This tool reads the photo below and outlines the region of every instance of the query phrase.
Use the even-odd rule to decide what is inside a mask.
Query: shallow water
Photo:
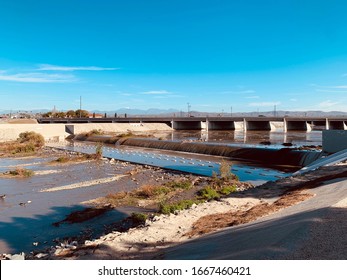
[[[309,145],[322,145],[322,131],[313,130],[309,132],[299,131],[290,131],[286,133],[282,131],[249,131],[245,132],[241,131],[193,131],[176,131],[178,130],[162,134],[164,135],[160,136],[167,140],[200,140],[208,142],[234,143],[239,144],[258,144],[261,142],[268,141],[274,144],[291,143],[296,146]]]
[[[87,180],[107,177],[118,174],[123,174],[126,169],[119,171],[115,169],[113,165],[103,162],[98,165],[93,162],[79,163],[75,165],[50,165],[46,163],[54,158],[0,158],[0,173],[20,167],[31,169],[37,172],[53,170],[57,170],[62,173],[36,175],[30,178],[16,179],[0,178],[0,194],[6,194],[6,199],[0,199],[0,253],[18,253],[22,251],[28,252],[54,244],[52,240],[58,237],[77,235],[83,232],[87,232],[93,229],[94,233],[103,232],[103,225],[125,218],[129,213],[130,209],[118,209],[107,213],[101,217],[79,224],[63,224],[59,227],[54,227],[51,223],[63,220],[71,211],[80,210],[83,206],[78,204],[79,202],[106,195],[112,192],[127,190],[128,177],[122,181],[94,185],[89,187],[57,192],[39,192],[43,189],[57,187]],[[103,151],[104,156],[121,160],[150,165],[208,176],[214,171],[218,173],[221,157],[193,154],[181,152],[156,150],[148,148],[104,146]],[[164,139],[175,140],[209,140],[210,142],[242,145],[257,144],[262,141],[269,141],[274,144],[281,144],[286,141],[298,145],[321,145],[320,132],[303,133],[299,132],[292,133],[252,132],[243,133],[223,131],[211,131],[206,135],[202,132],[185,132],[179,131],[163,135]],[[290,175],[292,170],[280,170],[248,163],[232,161],[232,171],[243,181],[248,181],[258,184],[271,180]],[[88,153],[95,153],[95,144],[84,143],[60,146],[61,148]],[[38,246],[33,245],[33,242],[39,242]],[[129,170],[134,167],[129,166]]]
[[[158,150],[154,149],[124,146],[119,146],[105,145],[103,148],[103,156],[106,157],[129,162],[140,164],[155,166],[167,169],[180,171],[205,176],[212,176],[213,172],[218,174],[222,158],[215,156],[200,155],[188,153]],[[267,181],[273,181],[291,174],[291,172],[266,167],[252,163],[245,163],[238,161],[228,162],[232,165],[231,172],[236,175],[237,175],[240,180],[250,182],[256,185],[262,184]],[[54,145],[54,147],[84,153],[93,154],[96,150],[96,145],[91,143],[81,142],[72,142],[65,145]]]
[[[0,158],[0,164],[4,170],[12,170],[13,166],[17,166],[25,164],[25,168],[36,171],[51,170],[55,169],[63,173],[58,173],[42,175],[35,175],[29,178],[0,178],[0,194],[6,194],[5,198],[0,200],[0,253],[17,253],[23,251],[27,252],[41,248],[45,246],[54,244],[52,240],[59,237],[78,235],[83,231],[93,229],[94,233],[102,233],[104,229],[102,225],[125,218],[129,215],[120,209],[111,211],[104,215],[100,219],[96,218],[82,224],[64,224],[59,227],[54,227],[52,223],[63,220],[71,211],[84,209],[80,202],[107,195],[111,192],[126,190],[127,185],[123,182],[121,186],[114,182],[94,185],[84,188],[53,192],[40,192],[44,189],[62,186],[83,181],[109,177],[121,172],[114,169],[112,165],[102,162],[98,164],[94,162],[88,162],[69,165],[50,165],[46,163],[53,159],[29,158],[24,159],[12,158]],[[34,246],[33,242],[38,242],[39,246]],[[33,164],[28,166],[30,159]]]

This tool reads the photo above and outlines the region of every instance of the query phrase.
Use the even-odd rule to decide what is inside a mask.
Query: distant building
[[[102,118],[105,116],[103,114],[89,113],[88,117],[91,118]]]

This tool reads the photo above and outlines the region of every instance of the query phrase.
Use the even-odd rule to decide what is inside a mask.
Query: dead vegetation
[[[26,132],[20,133],[18,139],[15,141],[0,143],[0,152],[4,153],[5,156],[10,155],[23,156],[28,155],[32,155],[39,151],[44,145],[45,141],[42,135],[32,131],[28,131]]]
[[[259,218],[269,215],[282,209],[291,206],[308,199],[314,195],[306,193],[301,190],[294,190],[296,191],[289,192],[285,194],[273,203],[271,204],[267,203],[263,203],[255,206],[247,210],[234,212],[229,212],[225,213],[208,215],[201,218],[193,224],[191,231],[184,235],[191,237],[208,233],[224,228],[234,226],[251,222],[256,220]]]
[[[12,178],[26,178],[30,177],[34,175],[34,171],[33,171],[29,169],[21,168],[17,168],[14,170],[7,171],[1,174],[1,177]]]

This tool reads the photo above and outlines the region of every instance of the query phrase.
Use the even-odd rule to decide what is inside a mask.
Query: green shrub
[[[69,158],[64,156],[62,157],[60,157],[55,160],[55,162],[61,163],[65,163],[69,161]]]
[[[173,213],[176,211],[178,211],[190,208],[193,204],[197,204],[199,202],[195,200],[183,200],[175,203],[163,203],[165,202],[160,203],[159,208],[159,212],[163,214],[166,214]]]
[[[232,186],[223,186],[219,192],[220,194],[224,195],[228,195],[233,192],[236,192],[237,191],[237,187],[234,185]]]
[[[95,154],[96,159],[101,159],[103,154],[103,145],[100,141],[98,144],[97,142]]]
[[[34,171],[27,169],[21,168],[17,168],[17,169],[9,171],[8,174],[13,176],[26,177],[30,177],[34,175]]]
[[[233,175],[231,172],[231,164],[230,164],[227,162],[223,160],[222,160],[220,164],[219,172],[219,176],[223,179],[230,179],[234,176]]]
[[[149,198],[157,196],[162,194],[166,194],[170,192],[170,190],[168,187],[162,186],[143,185],[136,191],[136,195],[140,197],[147,198]]]
[[[206,200],[211,200],[216,199],[220,197],[220,194],[213,188],[209,186],[206,187],[202,189],[198,192],[199,197]]]
[[[23,153],[32,153],[36,151],[36,148],[34,143],[30,142],[26,144],[21,144],[13,145],[10,151],[12,154]]]
[[[148,215],[143,213],[135,212],[134,211],[131,215],[131,218],[134,223],[139,224],[145,224],[146,220],[148,219]]]
[[[19,143],[30,143],[34,145],[35,147],[39,148],[43,146],[44,146],[44,139],[42,135],[32,131],[25,131],[27,132],[20,133],[18,139]]]
[[[183,180],[185,181],[175,181],[167,182],[165,185],[170,188],[177,189],[183,189],[187,190],[191,188],[192,186],[191,182],[187,180]]]

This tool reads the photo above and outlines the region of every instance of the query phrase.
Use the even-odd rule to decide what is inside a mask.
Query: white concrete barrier
[[[59,141],[66,138],[69,134],[65,132],[65,124],[0,124],[0,141],[12,141],[17,139],[20,133],[28,131],[33,131],[40,134],[44,137],[45,141]]]

